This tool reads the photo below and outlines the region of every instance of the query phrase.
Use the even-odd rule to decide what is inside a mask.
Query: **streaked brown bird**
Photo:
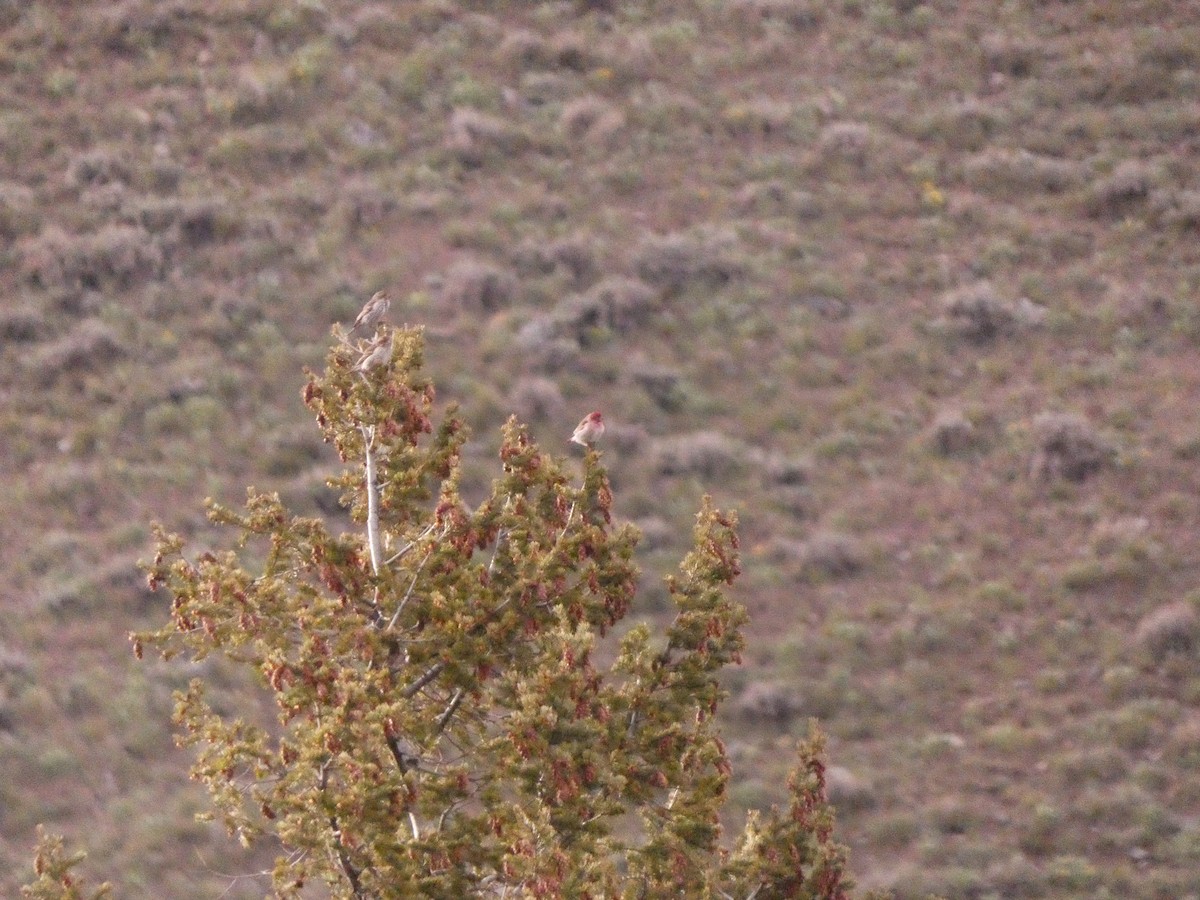
[[[391,298],[389,293],[385,290],[379,290],[365,304],[352,325],[349,334],[352,334],[361,327],[366,333],[375,328],[387,313],[390,307]]]
[[[600,411],[593,411],[582,420],[576,428],[570,439],[574,443],[589,447],[605,433],[605,425]]]
[[[383,331],[374,338],[367,346],[363,356],[355,366],[354,371],[365,373],[372,369],[386,365],[390,362],[393,354],[393,341],[391,331]]]

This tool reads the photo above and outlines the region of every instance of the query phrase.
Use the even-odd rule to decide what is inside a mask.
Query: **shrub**
[[[802,487],[810,483],[812,472],[812,462],[807,456],[788,456],[775,453],[764,455],[759,464],[764,485],[771,487]]]
[[[672,367],[648,363],[640,363],[631,367],[630,374],[634,381],[651,399],[664,412],[678,412],[682,407],[686,398],[686,393],[683,387],[683,377],[680,371]]]
[[[930,441],[935,451],[941,456],[956,456],[965,454],[977,448],[979,438],[974,424],[959,410],[947,410],[938,414],[930,428]]]
[[[1112,784],[1128,779],[1128,761],[1122,752],[1109,744],[1102,744],[1058,753],[1049,762],[1052,771],[1062,782],[1065,786],[1076,787],[1091,782],[1099,784]]]
[[[535,32],[525,29],[513,29],[508,32],[498,45],[496,53],[499,57],[519,69],[542,69],[551,66],[553,53],[548,40]]]
[[[556,304],[551,315],[555,336],[566,338],[578,347],[588,347],[600,342],[609,331],[606,311],[599,300],[589,295],[572,295],[564,298]]]
[[[1015,78],[1024,78],[1036,74],[1038,67],[1042,60],[1043,51],[1038,44],[1003,32],[995,32],[984,36],[980,43],[985,71]]]
[[[595,276],[598,266],[595,242],[585,235],[574,235],[548,242],[538,239],[529,239],[523,242],[514,253],[514,260],[519,270],[528,274],[545,275],[557,272],[563,273],[577,286],[589,281]]]
[[[907,847],[915,841],[921,832],[920,822],[911,812],[905,811],[877,813],[867,825],[867,833],[873,844],[886,850],[899,850]]]
[[[1155,190],[1150,194],[1149,205],[1156,220],[1167,227],[1193,231],[1200,230],[1200,190]]]
[[[367,179],[357,179],[346,184],[342,192],[342,204],[347,223],[352,230],[375,227],[381,224],[399,210],[399,201],[390,192],[374,181]]]
[[[184,201],[180,204],[178,223],[181,239],[187,247],[197,247],[207,243],[236,236],[237,230],[231,209],[222,198],[198,198]]]
[[[128,183],[132,178],[132,168],[124,151],[119,149],[107,148],[93,148],[74,158],[68,167],[67,176],[69,182],[78,188],[115,183]]]
[[[796,30],[810,30],[820,25],[824,19],[826,11],[824,4],[815,0],[736,0],[730,5],[733,13],[751,21],[762,23],[779,22]]]
[[[1177,91],[1176,80],[1168,67],[1160,65],[1155,61],[1137,59],[1127,54],[1115,54],[1095,60],[1097,64],[1081,81],[1079,94],[1088,101],[1113,106],[1140,105],[1172,97]]]
[[[955,800],[945,800],[934,805],[930,812],[933,827],[941,834],[948,835],[959,835],[968,833],[978,824],[979,818],[975,808],[968,803]]]
[[[7,688],[19,683],[23,684],[31,682],[34,669],[30,656],[25,651],[13,648],[0,642],[0,683]]]
[[[721,124],[734,136],[756,136],[766,138],[777,136],[788,136],[796,119],[796,107],[791,101],[773,99],[763,97],[727,105],[721,112]]]
[[[37,340],[48,328],[46,318],[41,312],[31,307],[22,307],[12,309],[0,310],[0,340],[12,343],[28,342]]]
[[[164,261],[161,245],[150,237],[146,230],[120,225],[108,225],[82,243],[77,261],[77,278],[87,287],[106,285],[125,287],[160,276]]]
[[[1077,415],[1046,412],[1036,417],[1033,424],[1035,447],[1030,461],[1029,474],[1036,479],[1064,478],[1071,481],[1083,481],[1114,459],[1116,454],[1115,448],[1085,419]]]
[[[49,290],[60,290],[66,287],[73,273],[68,260],[73,254],[75,240],[57,225],[48,225],[37,237],[24,239],[18,246],[21,275],[30,283]]]
[[[744,214],[757,214],[762,217],[775,216],[791,216],[804,221],[819,219],[824,213],[824,208],[815,195],[809,192],[792,188],[785,181],[778,179],[770,179],[765,181],[752,182],[739,189],[733,197],[737,209]]]
[[[639,279],[620,276],[611,276],[597,283],[588,293],[588,298],[603,308],[606,324],[617,333],[629,333],[648,322],[660,309],[660,293]]]
[[[504,119],[470,108],[458,108],[451,114],[447,127],[445,146],[458,161],[466,166],[477,167],[484,165],[489,159],[517,154],[523,151],[528,144],[526,136]]]
[[[1097,555],[1106,556],[1118,553],[1126,553],[1150,556],[1158,555],[1149,536],[1150,521],[1142,516],[1124,516],[1111,519],[1103,519],[1097,522],[1093,528],[1091,538],[1091,545]]]
[[[832,531],[826,531],[815,534],[801,544],[799,548],[798,557],[805,573],[813,577],[840,578],[858,574],[866,567],[867,555],[860,540],[850,535]]]
[[[599,65],[601,61],[597,51],[597,44],[591,36],[580,30],[565,29],[552,36],[550,40],[551,54],[551,65],[579,73],[583,73]]]
[[[1200,648],[1200,616],[1192,603],[1185,601],[1179,601],[1161,606],[1142,617],[1133,632],[1133,643],[1152,660],[1157,660],[1166,655],[1172,653],[1195,656]]]
[[[410,50],[414,36],[411,24],[402,17],[396,16],[391,8],[377,4],[365,4],[356,8],[350,15],[336,23],[334,27],[344,29],[346,43],[359,43],[393,52]]]
[[[273,436],[258,462],[261,471],[268,475],[276,478],[293,477],[306,471],[318,463],[323,454],[324,446],[317,436],[307,430],[302,433],[288,433]],[[209,413],[214,418],[220,412],[220,408],[214,405]],[[200,423],[203,428],[203,423],[192,422],[193,427]]]
[[[578,80],[572,76],[555,72],[543,72],[528,72],[521,77],[518,91],[506,95],[506,101],[511,108],[519,109],[538,108],[550,104],[567,102],[578,90]]]
[[[734,704],[735,712],[745,718],[768,723],[777,726],[786,724],[799,715],[804,706],[794,688],[782,682],[756,681],[748,685],[737,698]]]
[[[860,166],[865,165],[872,141],[871,127],[862,122],[836,122],[823,127],[819,139],[819,146],[827,156],[848,161]]]
[[[847,811],[858,811],[873,808],[878,802],[877,792],[869,780],[858,775],[846,767],[833,765],[826,770],[827,787],[830,799],[839,809]]]
[[[1025,900],[1047,896],[1043,873],[1035,862],[1026,858],[1023,854],[1017,853],[1008,859],[991,864],[986,869],[986,879],[988,884],[1000,897]]]
[[[331,144],[316,131],[285,117],[278,122],[258,124],[236,130],[225,130],[207,155],[209,165],[217,169],[223,169],[245,181],[263,180],[281,169],[292,170],[319,164],[328,159],[331,152]]]
[[[1078,892],[1086,891],[1091,892],[1098,888],[1102,879],[1101,873],[1092,862],[1085,858],[1077,856],[1063,855],[1051,859],[1046,866],[1048,884],[1053,888]]]
[[[455,310],[472,314],[496,312],[511,305],[517,295],[518,287],[517,279],[511,272],[478,260],[464,260],[454,264],[446,273],[440,292],[440,301]]]
[[[590,95],[570,101],[563,106],[559,119],[559,128],[569,140],[586,144],[594,149],[610,149],[614,146],[615,140],[625,125],[625,115],[606,100]]]
[[[986,343],[1000,336],[1009,336],[1023,329],[1035,327],[1043,323],[1046,316],[1046,310],[1026,298],[1013,302],[1003,299],[989,281],[980,281],[947,294],[942,301],[947,315],[956,331],[969,340],[976,343]]]
[[[653,552],[664,549],[670,546],[676,537],[675,531],[666,520],[658,516],[648,516],[636,520],[635,524],[642,536],[640,546],[647,552]]]
[[[185,167],[179,163],[167,157],[156,156],[148,167],[148,186],[153,190],[161,194],[170,194],[177,190],[186,173]]]
[[[719,287],[742,275],[746,269],[735,253],[738,240],[733,232],[725,229],[703,228],[691,232],[662,235],[652,235],[646,239],[634,262],[637,273],[644,281],[655,287],[668,291],[678,291],[694,283],[709,287]]]
[[[531,368],[550,374],[561,372],[573,367],[580,358],[580,343],[576,340],[563,336],[564,329],[563,324],[555,315],[543,314],[533,317],[518,330],[515,336],[516,346],[524,351]]]
[[[1110,218],[1122,218],[1128,215],[1148,198],[1157,180],[1157,168],[1141,160],[1126,160],[1117,165],[1111,174],[1094,182],[1089,189],[1086,202],[1086,209],[1092,216]]]
[[[644,427],[635,423],[618,422],[608,424],[605,436],[605,441],[610,444],[615,451],[622,454],[631,455],[642,453],[649,440],[648,433]]]
[[[6,181],[0,183],[0,237],[12,241],[22,236],[38,231],[41,219],[33,191],[22,184]]]
[[[522,421],[535,422],[546,422],[558,420],[565,414],[565,401],[557,383],[549,379],[540,377],[526,377],[518,381],[510,393],[509,401],[513,411]]]
[[[1189,69],[1200,69],[1200,53],[1194,41],[1185,36],[1166,29],[1153,29],[1143,46],[1139,47],[1137,57],[1139,64],[1158,68],[1170,72]]]
[[[93,235],[73,236],[54,226],[47,227],[36,239],[24,242],[21,248],[21,269],[27,280],[49,290],[62,291],[92,290],[104,287],[127,288],[139,282],[160,277],[164,263],[162,245],[143,229],[124,225],[108,225]]]
[[[222,198],[207,198],[158,200],[142,205],[138,211],[138,223],[150,235],[166,234],[188,247],[197,247],[221,239],[231,237],[235,232],[228,205]]]
[[[694,433],[659,439],[654,442],[651,449],[655,470],[663,476],[687,475],[710,479],[726,476],[741,468],[746,459],[746,449],[742,443],[717,431],[703,431]]]
[[[1200,771],[1200,718],[1193,717],[1184,720],[1175,725],[1166,744],[1166,754],[1173,762],[1184,770],[1193,774]]]
[[[1097,718],[1097,723],[1102,734],[1118,747],[1129,752],[1138,752],[1160,744],[1162,732],[1170,725],[1177,711],[1173,705],[1150,699],[1134,699],[1119,708]],[[1103,797],[1107,799],[1110,795],[1104,793]]]
[[[70,334],[40,349],[32,359],[31,365],[42,385],[49,385],[64,375],[85,371],[99,371],[125,354],[125,348],[115,332],[108,326],[96,320],[89,319],[83,322]]]
[[[233,125],[246,126],[263,124],[282,117],[295,104],[296,92],[287,70],[282,65],[266,69],[243,68],[238,74],[231,94],[226,96],[214,95],[209,103],[210,111],[223,114]]]
[[[88,212],[90,218],[94,220],[109,221],[115,220],[128,203],[129,188],[121,181],[89,187],[82,190],[78,202],[80,207]]]
[[[1053,854],[1062,841],[1065,824],[1063,815],[1059,810],[1047,803],[1041,803],[1036,806],[1026,820],[1017,844],[1026,854],[1036,857],[1044,857]]]
[[[1042,155],[1025,150],[988,149],[970,157],[964,164],[964,174],[967,182],[978,189],[1017,199],[1036,193],[1061,194],[1081,184],[1085,176],[1085,167],[1080,163]]]
[[[956,150],[979,150],[986,146],[1008,121],[1004,110],[979,98],[972,97],[940,108],[918,123],[918,133],[925,139],[939,141]]]
[[[556,305],[551,313],[536,316],[524,325],[518,333],[518,341],[526,347],[547,347],[559,342],[566,342],[572,347],[587,347],[603,341],[611,332],[622,333],[627,332],[642,324],[654,309],[655,292],[636,280],[616,278],[605,280],[586,293],[567,296]]]

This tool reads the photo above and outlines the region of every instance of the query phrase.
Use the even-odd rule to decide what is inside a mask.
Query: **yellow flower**
[[[946,204],[946,200],[944,194],[932,181],[928,179],[922,182],[920,200],[923,206],[930,209],[942,209]]]

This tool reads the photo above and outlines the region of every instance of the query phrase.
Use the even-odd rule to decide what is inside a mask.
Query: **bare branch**
[[[455,692],[450,702],[444,711],[439,715],[434,732],[434,736],[440,736],[447,726],[453,715],[460,705],[465,695],[464,689],[458,688]]]
[[[368,505],[367,533],[373,574],[378,576],[381,566],[381,557],[378,514],[378,490],[376,482],[376,471],[374,449],[375,426],[361,426],[365,447],[366,466],[365,481]]]
[[[399,739],[392,735],[386,735],[385,739],[388,747],[401,773],[404,774],[419,767],[420,760],[417,755],[406,751],[400,745]],[[410,809],[407,814],[413,839],[419,841],[421,832],[415,815]]]
[[[576,510],[576,502],[572,502],[567,519],[562,530],[546,558],[548,561],[554,555],[570,527]]]
[[[414,682],[410,685],[401,691],[401,696],[405,699],[409,699],[414,696],[424,687],[434,680],[445,669],[445,663],[440,662],[433,665]]]
[[[401,558],[413,549],[417,543],[425,538],[433,531],[436,526],[436,522],[429,525],[422,533],[386,560],[385,565],[389,564]]]
[[[404,748],[400,746],[399,739],[392,735],[386,735],[386,741],[387,745],[396,763],[399,770],[404,774],[418,766],[419,762],[419,757],[410,752],[406,752]]]
[[[339,864],[351,887],[353,897],[357,899],[366,897],[361,884],[361,870],[356,867],[350,859],[342,840],[342,832],[336,815],[330,815],[328,821],[332,831],[335,850]],[[332,757],[322,763],[319,774],[319,787],[322,792],[326,791],[328,784],[329,770],[332,763]]]
[[[488,575],[492,574],[498,552],[506,536],[506,532],[502,529],[497,536],[496,543],[490,560],[487,569]]]
[[[393,628],[399,616],[410,598],[419,578],[420,573],[429,559],[432,553],[432,547],[413,573],[411,584],[405,594],[387,625],[385,631]]]
[[[336,852],[340,865],[350,884],[353,896],[357,899],[366,897],[361,885],[360,872],[353,864],[349,858],[341,839],[341,831],[335,816],[331,816],[329,820],[334,836]]]

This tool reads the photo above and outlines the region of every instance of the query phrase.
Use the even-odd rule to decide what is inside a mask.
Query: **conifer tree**
[[[840,898],[849,896],[844,849],[833,841],[819,734],[802,745],[786,808],[751,818],[738,838],[723,843],[719,816],[731,772],[714,717],[723,695],[717,673],[740,658],[745,612],[726,593],[740,569],[734,518],[704,500],[696,519],[693,548],[667,583],[677,612],[663,635],[639,624],[615,634],[636,593],[635,528],[613,524],[613,498],[599,452],[588,449],[580,467],[544,453],[515,420],[506,424],[491,496],[471,508],[458,493],[465,429],[451,410],[435,424],[433,387],[422,374],[421,332],[397,329],[387,363],[356,372],[357,354],[338,329],[323,374],[309,373],[303,397],[347,468],[334,481],[357,529],[334,535],[323,520],[292,515],[275,495],[251,491],[242,511],[210,503],[209,516],[237,531],[235,550],[186,556],[181,538],[159,531],[149,582],[172,596],[170,624],[133,638],[169,657],[222,655],[256,671],[279,709],[276,723],[258,723],[214,709],[199,678],[177,700],[179,739],[197,753],[192,775],[206,784],[223,823],[246,843],[270,833],[287,849],[272,873],[278,896],[295,896],[309,882],[323,882],[335,898],[571,897]]]
[[[39,824],[37,831],[38,842],[34,854],[34,880],[21,888],[21,895],[28,900],[99,900],[111,896],[111,885],[104,883],[94,890],[89,890],[73,870],[86,858],[87,854],[81,851],[68,853],[61,835],[49,833]]]

